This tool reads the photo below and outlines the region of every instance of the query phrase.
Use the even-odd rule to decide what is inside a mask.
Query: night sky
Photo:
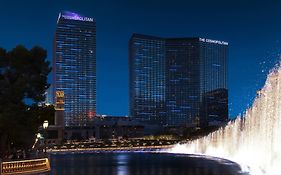
[[[128,115],[128,41],[133,32],[164,37],[201,37],[220,40],[229,42],[229,92],[230,114],[232,118],[246,109],[251,103],[256,94],[256,90],[262,87],[267,73],[278,61],[278,55],[281,50],[281,2],[270,0],[259,1],[255,0],[195,0],[151,0],[36,0],[0,0],[0,47],[9,50],[19,44],[30,48],[36,44],[48,50],[48,59],[52,61],[52,46],[58,13],[63,10],[76,12],[86,16],[95,18],[97,23],[97,110],[98,114],[123,115]]]

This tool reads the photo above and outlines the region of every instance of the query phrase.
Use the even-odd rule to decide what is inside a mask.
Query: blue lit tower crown
[[[92,18],[83,16],[70,12],[63,12],[59,14],[54,40],[53,65],[53,93],[60,91],[64,91],[65,109],[65,126],[87,126],[96,113],[96,21]]]

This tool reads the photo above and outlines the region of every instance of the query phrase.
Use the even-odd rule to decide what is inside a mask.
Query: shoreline
[[[161,150],[165,149],[169,149],[175,146],[173,145],[166,145],[162,146],[149,146],[131,147],[118,147],[100,148],[83,148],[65,149],[50,149],[46,151],[50,154],[69,153],[83,153],[100,152],[122,152],[139,151],[143,151],[147,152]]]

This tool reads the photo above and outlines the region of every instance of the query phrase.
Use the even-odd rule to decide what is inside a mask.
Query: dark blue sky
[[[281,2],[277,0],[266,0],[262,1],[254,0],[204,0],[115,0],[24,0],[0,0],[0,46],[9,50],[18,44],[22,44],[29,48],[35,45],[42,46],[48,50],[48,59],[52,60],[52,44],[58,13],[63,10],[73,11],[96,19],[97,23],[97,112],[101,114],[128,115],[128,40],[132,33],[139,33],[167,37],[191,37],[198,36],[213,39],[229,41],[229,89],[230,115],[234,117],[245,110],[251,103],[257,90],[263,85],[267,72],[277,62],[279,53],[281,49]]]

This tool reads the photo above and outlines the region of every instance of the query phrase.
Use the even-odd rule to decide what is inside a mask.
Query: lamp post
[[[46,153],[46,141],[47,133],[47,129],[49,125],[48,121],[46,119],[43,123],[44,137],[44,153]]]

